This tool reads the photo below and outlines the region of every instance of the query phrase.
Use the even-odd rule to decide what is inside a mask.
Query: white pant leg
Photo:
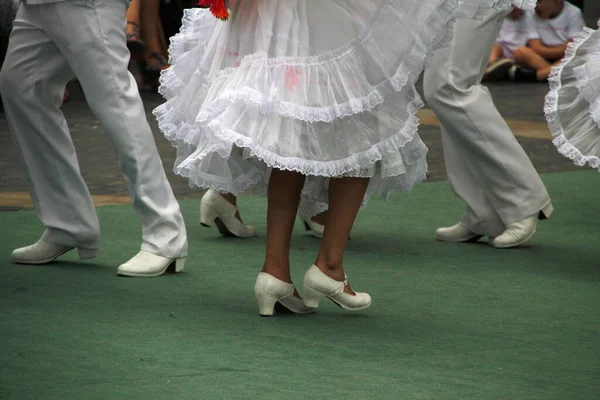
[[[448,179],[455,194],[465,202],[467,206],[461,222],[473,232],[485,235],[496,236],[504,230],[505,226],[500,217],[495,211],[488,200],[484,189],[476,184],[477,179],[471,171],[471,167],[454,144],[451,137],[442,126],[442,142]]]
[[[143,250],[169,258],[183,257],[187,255],[187,235],[179,205],[166,178],[135,80],[128,71],[129,52],[126,46],[125,27],[126,23],[125,14],[129,2],[125,0],[71,0],[62,2],[29,7],[43,25],[49,36],[56,44],[80,82],[90,107],[107,132],[115,148],[120,165],[128,184],[134,207],[140,218],[143,230]]]
[[[547,217],[551,212],[550,199],[544,185],[528,157],[493,104],[489,91],[480,83],[505,13],[501,12],[482,21],[461,19],[456,24],[453,39],[449,48],[438,52],[424,75],[425,99],[441,121],[444,144],[450,140],[453,146],[445,146],[449,179],[455,193],[467,203],[468,211],[463,222],[477,233],[494,236],[503,231],[506,225],[537,213],[543,209]],[[480,221],[490,215],[491,220]]]
[[[8,51],[0,76],[0,87],[9,126],[25,163],[30,185],[30,192],[37,214],[46,229],[43,238],[50,243],[67,247],[79,246],[94,249],[100,246],[100,227],[88,189],[80,173],[76,154],[66,122],[60,108],[65,87],[73,75],[66,61],[44,30],[32,17],[27,6],[21,5],[12,30]]]
[[[126,46],[125,28],[126,24],[125,12],[129,4],[129,0],[71,0],[48,6],[56,8],[56,24],[48,28],[57,43],[67,43],[59,46],[80,81],[90,107],[108,133],[117,153],[121,168],[127,181],[134,206],[141,220],[143,231],[142,249],[169,258],[187,256],[187,236],[184,222],[179,206],[166,177],[163,167],[135,80],[128,70],[130,54]]]

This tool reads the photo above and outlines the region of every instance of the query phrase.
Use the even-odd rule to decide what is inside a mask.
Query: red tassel
[[[214,0],[211,7],[211,11],[215,17],[221,20],[225,21],[229,18],[230,14],[225,5],[225,0]]]
[[[225,0],[199,0],[198,6],[202,8],[209,8],[214,16],[219,19],[225,21],[229,18],[230,14],[225,5]]]

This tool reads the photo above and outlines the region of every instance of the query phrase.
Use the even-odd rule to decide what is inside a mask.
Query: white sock
[[[508,72],[508,76],[511,81],[513,81],[515,80],[515,76],[517,68],[518,68],[517,65],[512,65],[509,70]]]

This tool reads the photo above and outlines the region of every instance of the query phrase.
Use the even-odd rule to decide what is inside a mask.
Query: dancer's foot
[[[314,236],[318,238],[323,238],[324,231],[325,227],[324,223],[320,223],[315,221],[315,217],[311,218],[313,219],[308,219],[302,218],[305,228],[306,231],[311,233]]]
[[[309,219],[302,218],[303,224],[304,222],[305,230],[313,235],[318,238],[323,238],[324,231],[327,218],[327,210]]]
[[[330,276],[330,270],[327,274],[314,264],[306,273],[304,279],[304,292],[305,304],[310,307],[317,308],[322,298],[326,296],[343,309],[351,311],[356,311],[368,308],[371,304],[372,300],[368,293],[355,292],[351,289],[346,276],[341,269],[337,272],[344,274],[342,280]]]
[[[260,272],[256,281],[254,290],[258,305],[260,316],[270,316],[274,315],[275,311],[282,308],[293,313],[300,314],[305,314],[312,313],[314,309],[305,305],[292,283],[285,282],[265,272]],[[275,307],[278,303],[281,307]]]
[[[175,259],[168,258],[153,254],[143,250],[138,253],[138,254],[118,268],[118,275],[133,277],[153,277],[161,275],[167,272],[177,273],[183,271],[185,264],[185,258]]]
[[[222,195],[209,189],[202,199],[200,204],[201,224],[206,227],[212,227],[216,225],[220,233],[225,236],[245,237],[244,238],[257,236],[256,230],[253,226],[244,224],[240,216],[239,211],[235,203],[235,197],[231,195]]]
[[[452,242],[476,242],[484,236],[473,233],[465,227],[460,222],[450,227],[441,227],[436,230],[436,239],[441,241]]]
[[[503,233],[494,239],[493,244],[494,248],[506,248],[515,247],[523,244],[530,240],[535,235],[538,218],[538,214],[537,214],[508,225]]]
[[[21,264],[45,264],[53,261],[62,255],[74,249],[76,247],[71,247],[61,246],[49,243],[42,239],[40,239],[35,244],[17,249],[12,252],[12,259],[14,263]],[[77,247],[80,259],[84,260],[93,258],[97,256],[99,251],[98,249],[90,249],[81,247]]]

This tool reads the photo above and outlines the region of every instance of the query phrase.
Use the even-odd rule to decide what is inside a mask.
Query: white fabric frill
[[[349,176],[371,178],[369,193],[387,197],[391,192],[408,190],[426,177],[426,147],[417,134],[418,120],[414,114],[423,104],[414,85],[434,49],[447,45],[454,19],[458,16],[478,18],[493,10],[511,8],[513,0],[284,0],[230,0],[231,19],[225,23],[216,20],[206,9],[185,10],[181,32],[171,39],[170,56],[171,67],[162,72],[160,91],[167,101],[154,110],[161,130],[177,149],[175,173],[188,178],[191,185],[229,193],[265,193],[271,168],[296,171],[308,176],[303,193],[305,201],[327,202],[327,178]]]
[[[565,56],[560,65],[554,67],[549,78],[550,84],[550,91],[546,97],[546,101],[544,109],[551,132],[554,138],[553,142],[561,154],[573,160],[576,165],[581,166],[587,165],[600,170],[600,30],[585,29],[568,47]]]

